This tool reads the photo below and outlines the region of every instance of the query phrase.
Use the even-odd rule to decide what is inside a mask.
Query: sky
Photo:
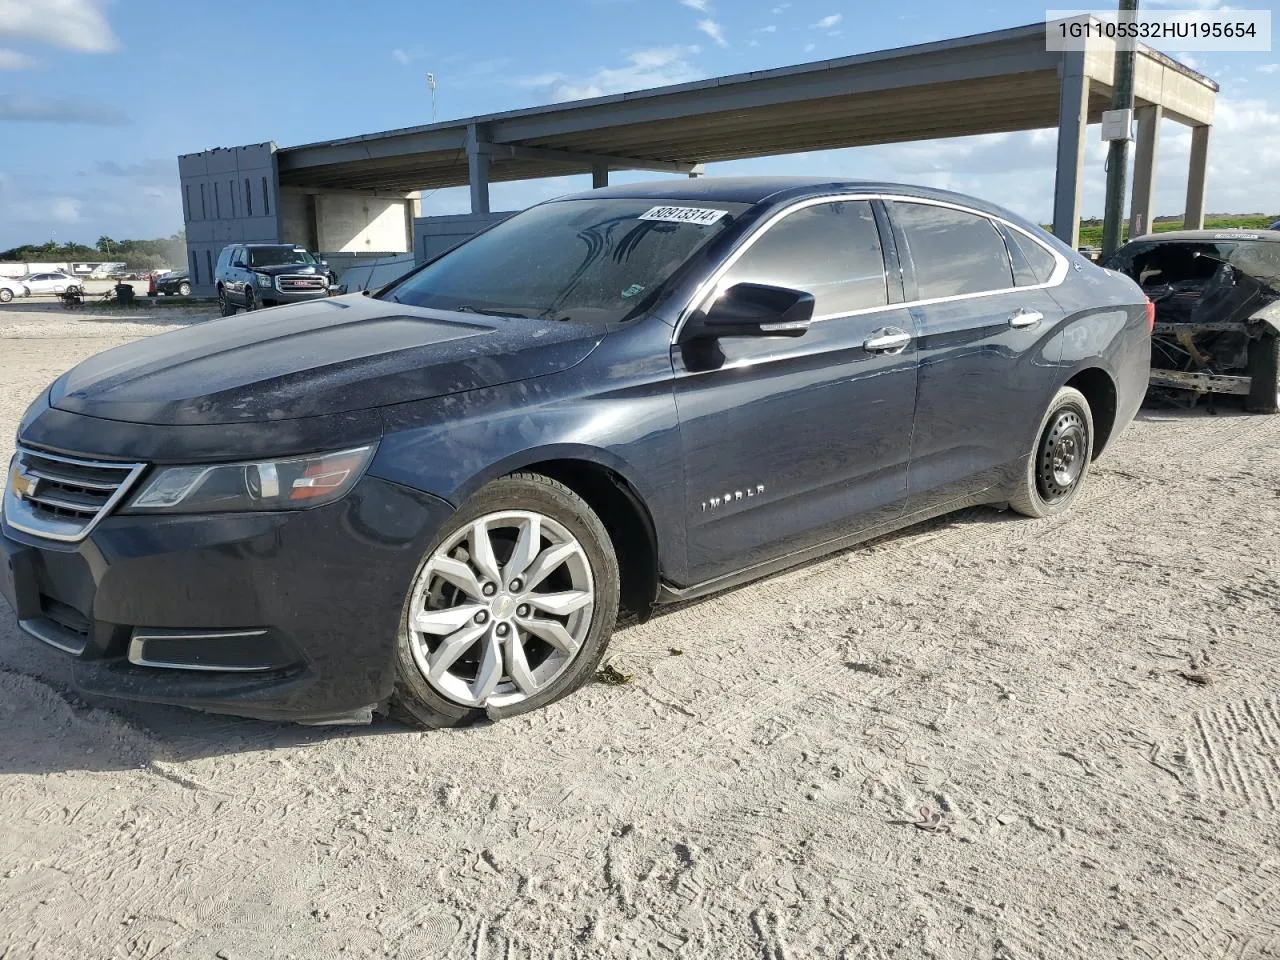
[[[838,0],[506,0],[469,3],[411,0],[287,3],[282,0],[0,0],[0,250],[20,243],[168,235],[182,228],[176,155],[269,140],[285,146],[430,122],[432,107],[424,76],[435,73],[440,120],[849,55],[1038,22],[1046,8],[1023,0],[896,0],[892,3]],[[986,197],[1042,223],[1050,219],[1056,131],[1046,130],[765,158],[709,165],[708,174],[790,174],[878,178],[947,188]],[[1280,54],[1166,51],[1221,83],[1211,150],[1207,206],[1210,211],[1280,213]],[[1181,214],[1190,133],[1168,120],[1162,126],[1157,181],[1157,214]],[[493,185],[493,209],[511,209],[590,186],[588,176]],[[1091,127],[1084,215],[1102,215],[1105,146]],[[428,214],[468,210],[465,188],[434,191],[423,202]],[[1143,0],[1143,5],[1219,8],[1220,0]],[[1269,8],[1275,0],[1237,0],[1236,7]]]

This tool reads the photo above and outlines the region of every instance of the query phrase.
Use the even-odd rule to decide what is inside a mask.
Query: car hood
[[[582,361],[604,337],[604,328],[580,323],[481,316],[415,308],[356,294],[249,313],[212,321],[108,350],[78,365],[56,381],[50,389],[49,404],[56,409],[113,420],[153,424],[222,424],[273,421],[349,412],[448,395],[557,373]]]
[[[248,267],[244,268],[256,273],[261,273],[273,276],[285,274],[294,275],[307,275],[327,272],[327,268],[317,264],[279,264],[273,265]]]

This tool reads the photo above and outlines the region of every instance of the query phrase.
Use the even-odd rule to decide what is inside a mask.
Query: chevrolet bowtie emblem
[[[10,487],[16,497],[20,499],[28,499],[35,495],[39,479],[31,476],[23,471],[21,467],[15,464],[10,477]]]

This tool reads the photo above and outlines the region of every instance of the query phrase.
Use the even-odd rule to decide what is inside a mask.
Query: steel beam
[[[1137,132],[1134,161],[1134,171],[1129,228],[1129,238],[1151,232],[1154,216],[1155,185],[1158,159],[1159,126],[1163,117],[1163,108],[1158,105],[1149,105],[1136,108]]]
[[[1057,146],[1057,165],[1054,200],[1053,234],[1074,249],[1078,246],[1084,158],[1085,154],[1085,133],[1087,128],[1090,82],[1085,70],[1085,51],[1068,51],[1063,53],[1060,84],[1058,141]]]
[[[676,173],[689,173],[697,166],[696,162],[653,160],[604,154],[579,152],[514,144],[494,143],[491,148],[494,156],[520,160],[529,160],[561,163],[593,169],[602,166],[606,169],[629,169]]]
[[[1184,215],[1184,229],[1198,230],[1203,229],[1204,223],[1208,151],[1211,126],[1201,125],[1192,128],[1192,138],[1187,186],[1186,203]]]

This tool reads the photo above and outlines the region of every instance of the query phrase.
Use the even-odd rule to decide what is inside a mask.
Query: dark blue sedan
[[[1132,280],[1095,266],[1027,221],[985,202],[951,193],[879,183],[757,178],[622,185],[540,204],[504,222],[371,296],[350,295],[215,321],[117,348],[79,364],[38,397],[24,416],[3,502],[0,585],[25,632],[74,658],[74,681],[84,692],[256,716],[314,721],[362,720],[381,709],[432,728],[532,710],[564,696],[594,675],[621,607],[645,616],[655,605],[708,594],[943,513],[976,504],[1006,504],[1033,518],[1061,513],[1077,498],[1091,466],[1131,421],[1147,387],[1152,309]]]

